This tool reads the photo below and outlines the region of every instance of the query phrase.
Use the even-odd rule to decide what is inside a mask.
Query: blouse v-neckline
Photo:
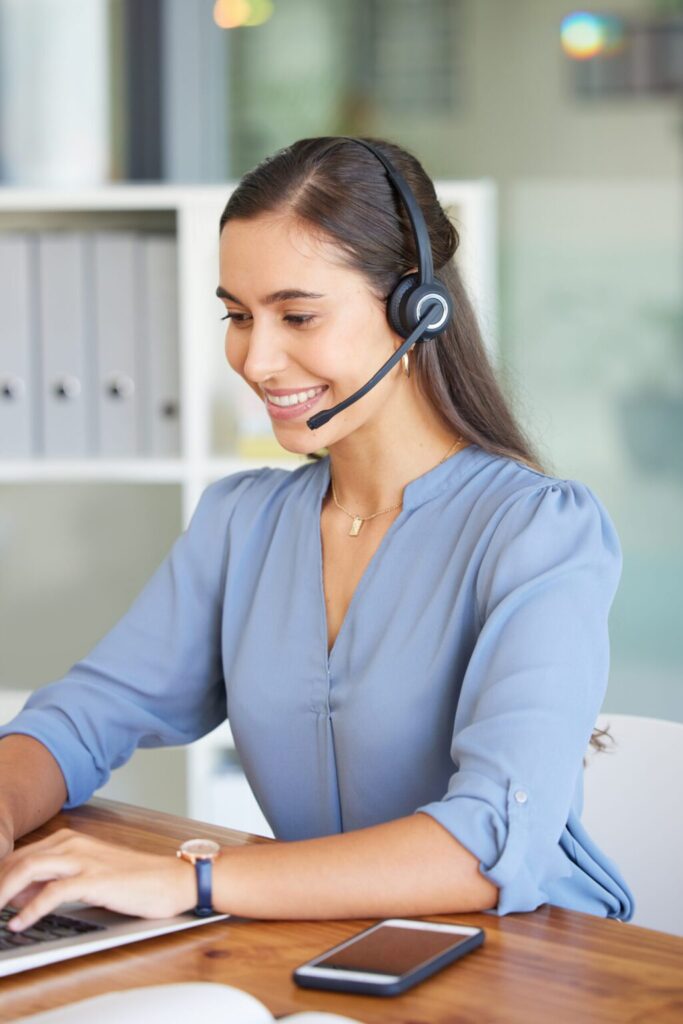
[[[331,648],[328,648],[329,627],[325,592],[322,529],[322,504],[330,485],[330,458],[327,454],[317,464],[320,480],[315,508],[317,524],[317,544],[319,591],[323,640],[326,664],[328,672],[333,658],[347,631],[347,623],[356,607],[381,554],[404,520],[407,514],[445,490],[456,468],[460,473],[465,461],[462,457],[482,449],[477,445],[471,444],[456,452],[449,458],[408,483],[404,488],[402,509],[389,526],[366,566],[353,592]]]

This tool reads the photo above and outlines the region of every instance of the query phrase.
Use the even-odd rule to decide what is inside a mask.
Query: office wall
[[[683,113],[679,97],[617,96],[584,100],[572,94],[570,62],[560,54],[559,24],[572,8],[559,0],[473,0],[463,5],[461,25],[469,44],[462,51],[467,70],[460,72],[461,100],[450,114],[407,119],[383,113],[381,124],[367,116],[363,128],[396,138],[415,150],[435,176],[493,177],[499,189],[500,353],[514,387],[515,405],[554,473],[586,482],[606,504],[621,538],[625,567],[610,618],[612,665],[604,710],[683,720],[683,458],[683,294],[683,191],[681,184]],[[643,19],[665,6],[648,0],[614,0],[608,12]],[[581,10],[603,11],[605,4],[581,4]]]
[[[30,691],[62,676],[97,643],[127,609],[164,557],[182,528],[179,487],[166,484],[0,484],[0,708],[3,704],[3,691]],[[170,749],[137,751],[130,762],[115,773],[99,795],[177,814],[187,813],[187,789],[184,751]]]
[[[31,689],[64,675],[73,663],[83,657],[123,614],[163,558],[182,529],[179,489],[172,485],[39,483],[0,485],[0,679],[7,688]]]

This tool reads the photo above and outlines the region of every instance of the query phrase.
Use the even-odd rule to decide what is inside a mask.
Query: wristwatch
[[[212,905],[212,865],[221,852],[219,845],[211,840],[198,838],[185,841],[176,852],[177,857],[185,860],[194,865],[196,874],[198,899],[194,912],[197,916],[204,917],[211,915],[215,912]]]

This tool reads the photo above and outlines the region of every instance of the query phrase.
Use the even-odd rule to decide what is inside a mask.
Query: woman
[[[329,918],[534,910],[544,902],[628,921],[633,913],[632,897],[615,866],[596,848],[580,824],[583,757],[606,689],[609,655],[607,617],[621,573],[621,547],[608,514],[588,486],[544,473],[499,390],[453,258],[459,241],[420,162],[395,144],[371,139],[410,185],[427,223],[436,272],[454,300],[454,319],[443,333],[414,347],[375,387],[314,431],[306,420],[355,393],[404,342],[387,319],[386,296],[418,263],[414,233],[380,159],[352,140],[328,137],[301,140],[264,161],[238,184],[221,218],[219,295],[226,306],[226,360],[266,404],[279,443],[314,460],[291,472],[271,468],[236,473],[207,487],[190,524],[122,620],[65,678],[35,693],[0,741],[0,830],[6,846],[63,807],[83,803],[138,746],[188,743],[220,724],[227,712],[248,779],[280,843],[225,850],[213,866],[213,906],[220,911],[261,918]],[[183,860],[137,853],[65,831],[8,856],[0,867],[0,903],[24,904],[15,926],[25,927],[63,901],[77,899],[152,918],[185,911],[197,903],[194,872]]]

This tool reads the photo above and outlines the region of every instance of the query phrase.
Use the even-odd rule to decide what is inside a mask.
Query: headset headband
[[[339,136],[339,138],[354,142],[365,147],[383,164],[389,178],[396,188],[402,199],[412,226],[417,248],[418,262],[418,281],[420,285],[432,283],[434,275],[431,245],[424,217],[411,189],[401,174],[379,150],[371,144],[355,137]]]

